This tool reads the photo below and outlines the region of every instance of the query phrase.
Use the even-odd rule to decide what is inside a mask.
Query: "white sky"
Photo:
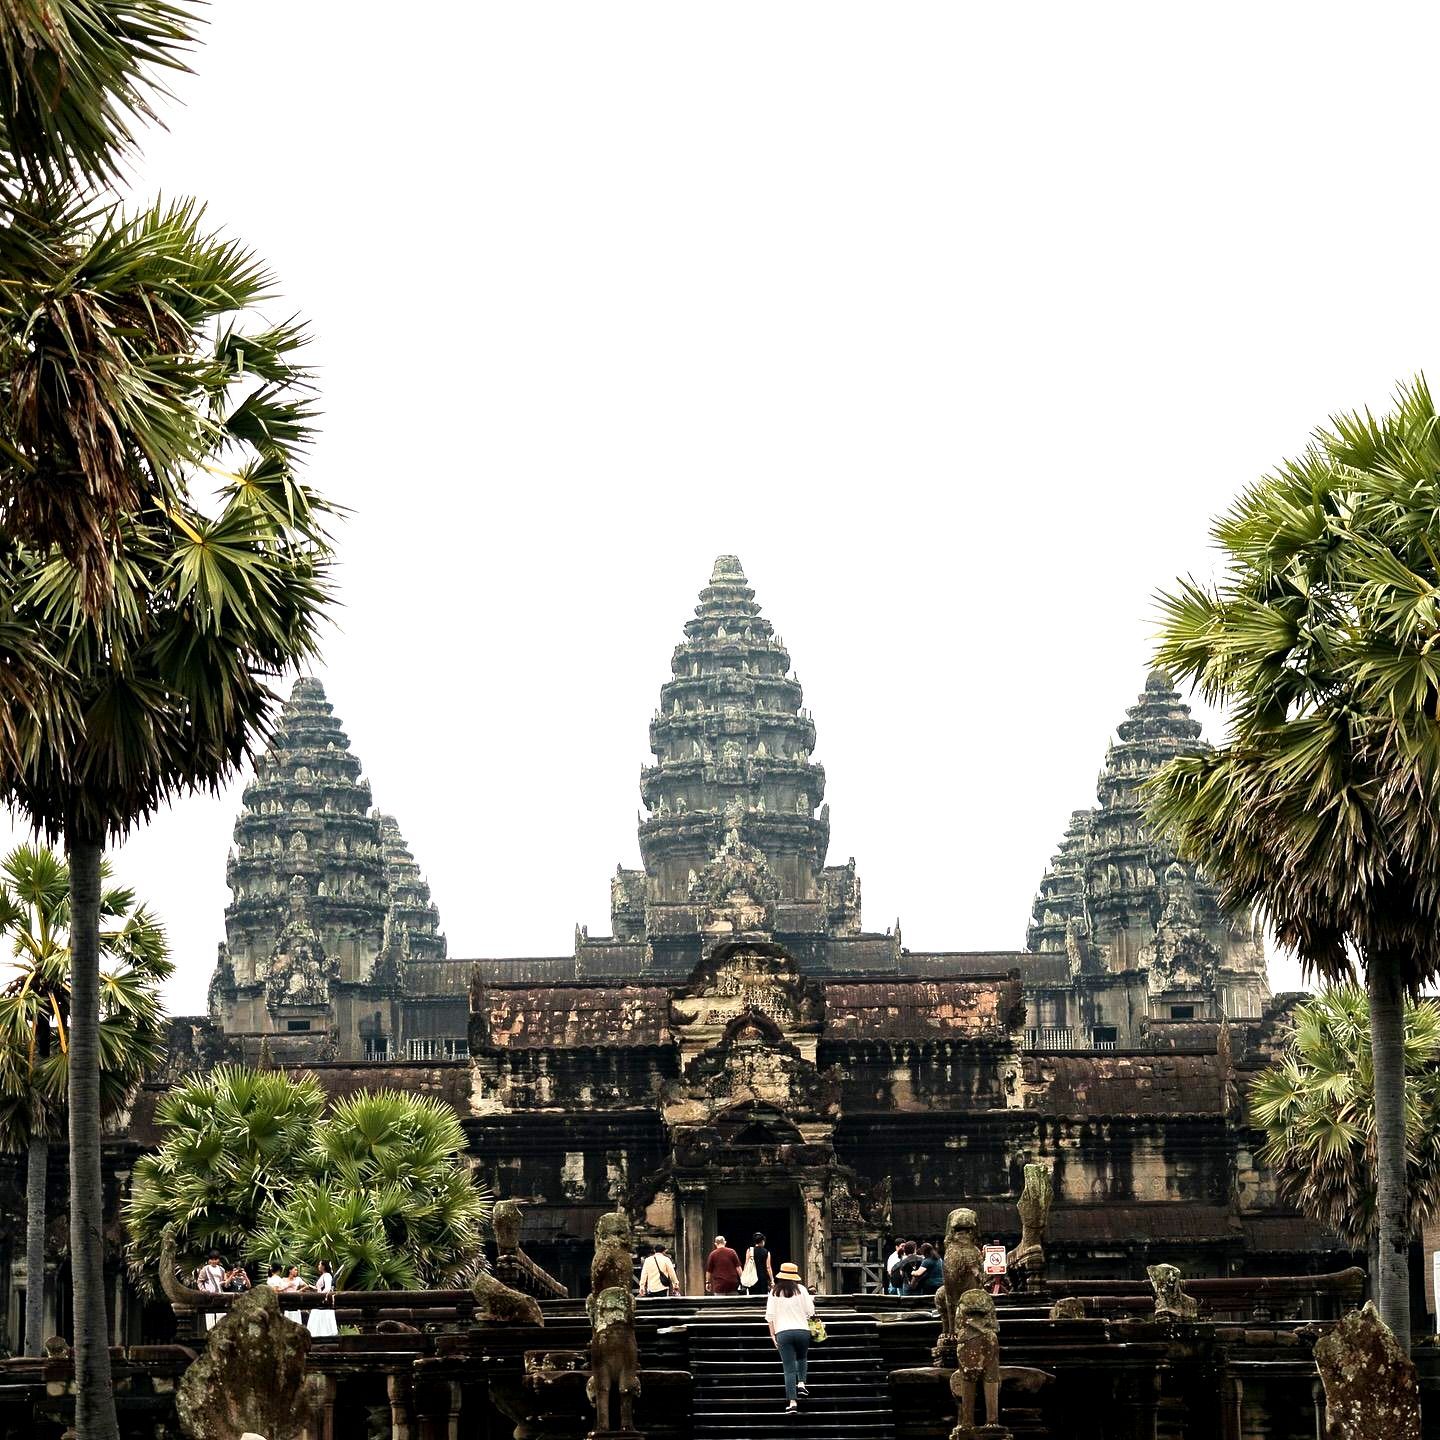
[[[393,7],[214,0],[207,43],[148,147],[136,192],[201,195],[214,219],[266,255],[315,331],[326,418],[311,477],[356,514],[342,532],[344,610],[321,674],[384,808],[395,813],[434,890],[454,955],[567,953],[576,921],[605,932],[614,864],[635,864],[639,766],[669,655],[717,552],[737,552],[795,659],[830,780],[834,861],[857,856],[871,928],[901,920],[912,948],[1018,948],[1035,886],[1072,808],[1089,803],[1108,735],[1144,681],[1155,588],[1208,565],[1206,519],[1336,408],[1384,403],[1394,381],[1437,361],[1434,8],[1318,5],[544,3],[427,5],[397,26]],[[201,1010],[227,896],[222,876],[239,786],[219,800],[185,799],[130,842],[118,862],[169,921],[179,965],[171,1005]]]

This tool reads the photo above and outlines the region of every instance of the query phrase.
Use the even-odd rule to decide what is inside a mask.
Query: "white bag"
[[[755,1262],[753,1246],[747,1252],[740,1278],[741,1286],[747,1290],[755,1287],[758,1282],[758,1274]]]

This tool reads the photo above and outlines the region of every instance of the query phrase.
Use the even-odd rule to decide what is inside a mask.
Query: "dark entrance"
[[[742,1261],[756,1231],[767,1236],[775,1271],[784,1261],[793,1260],[790,1207],[737,1204],[717,1207],[715,1234],[723,1234]]]

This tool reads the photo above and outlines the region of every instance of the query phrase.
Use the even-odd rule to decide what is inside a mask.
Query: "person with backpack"
[[[657,1242],[642,1266],[639,1284],[640,1298],[660,1298],[679,1293],[678,1276],[663,1244]]]
[[[752,1238],[752,1244],[747,1251],[740,1278],[742,1292],[749,1295],[762,1287],[768,1292],[774,1283],[773,1267],[765,1235],[757,1231]]]
[[[792,1414],[798,1412],[798,1396],[810,1396],[806,1380],[815,1308],[813,1297],[803,1283],[797,1265],[786,1261],[780,1268],[766,1303],[767,1326],[782,1362],[787,1403],[785,1413]]]

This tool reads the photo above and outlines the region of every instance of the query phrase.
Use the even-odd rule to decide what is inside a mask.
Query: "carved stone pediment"
[[[773,932],[780,887],[762,851],[742,840],[739,821],[735,819],[712,859],[689,883],[687,899],[696,909],[701,930],[709,935],[767,935]]]
[[[265,968],[264,980],[267,1006],[271,1009],[291,1006],[312,1007],[330,1005],[331,982],[338,976],[338,964],[328,956],[310,918],[308,885],[298,874],[290,882],[290,920],[277,938]]]
[[[762,942],[734,942],[718,946],[694,971],[688,983],[671,1000],[671,1028],[681,1041],[682,1067],[687,1068],[701,1055],[723,1044],[733,1046],[746,1036],[771,1044],[782,1039],[813,1062],[824,1012],[824,989],[819,983],[801,975],[797,962],[780,946]],[[736,1025],[744,1017],[750,1017],[741,1028]]]
[[[1148,969],[1148,986],[1152,996],[1172,991],[1213,991],[1216,970],[1221,958],[1218,948],[1208,938],[1198,916],[1194,876],[1178,863],[1172,863],[1165,875],[1165,902],[1152,944],[1142,950],[1142,962]]]
[[[666,1084],[661,1095],[662,1114],[670,1127],[714,1127],[735,1143],[753,1143],[741,1138],[751,1123],[764,1125],[773,1133],[752,1142],[774,1145],[798,1138],[808,1142],[828,1138],[840,1110],[840,1080],[835,1070],[822,1071],[795,1044],[783,1037],[779,1026],[765,1015],[747,1010],[733,1017],[714,1045],[696,1054],[679,1078]]]

